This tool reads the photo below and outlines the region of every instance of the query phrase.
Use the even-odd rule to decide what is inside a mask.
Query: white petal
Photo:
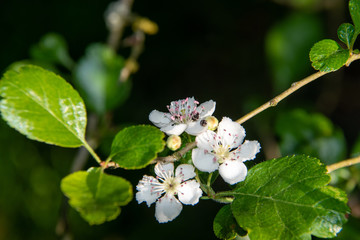
[[[169,177],[173,176],[174,170],[174,164],[172,163],[160,163],[160,162],[155,165],[154,170],[156,175],[164,179],[168,178]]]
[[[222,177],[224,181],[230,184],[234,184],[242,181],[245,180],[247,173],[247,168],[243,162],[236,160],[228,160],[221,164],[219,168],[219,172]]]
[[[216,157],[213,155],[207,152],[207,150],[199,149],[201,148],[197,148],[192,150],[192,159],[195,166],[195,167],[201,171],[208,172],[212,172],[218,169],[219,168],[219,164]]]
[[[159,183],[157,179],[151,176],[146,176],[146,174],[143,178],[136,187],[136,188],[138,191],[136,194],[136,199],[139,204],[145,201],[148,207],[153,203],[160,197],[161,193],[162,192],[157,191],[153,191],[154,183]]]
[[[233,151],[235,155],[235,157],[233,157],[242,161],[245,161],[254,159],[256,155],[260,150],[260,145],[258,141],[250,141],[246,140],[237,150]]]
[[[214,150],[213,147],[214,146],[216,146],[216,137],[217,137],[215,132],[208,130],[206,132],[202,133],[196,137],[196,139],[197,147],[210,151]]]
[[[198,203],[199,202],[199,198],[202,196],[202,191],[200,188],[200,184],[195,180],[189,180],[191,181],[187,181],[181,184],[178,190],[178,197],[180,201],[184,204],[189,204],[193,205]]]
[[[245,131],[243,127],[238,123],[233,121],[229,118],[225,117],[224,116],[222,120],[219,124],[218,128],[217,135],[221,137],[222,141],[222,145],[227,146],[231,148],[235,148],[239,146],[242,143],[245,136]]]
[[[182,182],[195,177],[196,175],[195,171],[193,166],[189,164],[182,164],[178,166],[175,171],[175,177],[179,178],[181,181]]]
[[[200,118],[205,118],[203,117],[211,116],[215,110],[216,102],[212,101],[214,100],[210,100],[206,102],[205,102],[198,106],[198,108],[197,108],[200,113]]]
[[[166,195],[165,196],[159,199],[156,204],[155,211],[155,216],[159,223],[165,223],[174,219],[179,215],[182,209],[182,205],[174,196],[170,196]]]
[[[189,122],[185,131],[186,132],[191,135],[196,136],[206,131],[208,127],[207,128],[207,124],[205,124],[203,127],[202,123],[203,123],[200,119],[199,121],[193,122]],[[206,123],[206,121],[204,122]]]
[[[168,135],[178,135],[182,134],[187,127],[187,125],[185,124],[170,124],[166,126],[160,128],[160,130],[164,132]]]
[[[153,110],[149,115],[149,120],[156,126],[160,128],[164,127],[168,125],[172,122],[170,118],[171,116],[171,114],[162,112],[155,110]]]

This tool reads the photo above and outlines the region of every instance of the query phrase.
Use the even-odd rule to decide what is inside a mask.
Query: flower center
[[[220,164],[224,162],[229,156],[230,152],[229,153],[229,148],[228,146],[218,145],[219,146],[215,149],[215,153],[219,159],[218,160]]]
[[[193,99],[186,98],[186,99],[171,102],[170,106],[167,106],[168,109],[171,115],[171,120],[176,122],[179,123],[186,123],[190,121],[195,121],[199,120],[200,116],[200,112],[197,110],[197,106],[199,102]]]
[[[177,192],[177,190],[180,185],[181,181],[176,177],[168,177],[163,183],[163,188],[166,193],[171,195],[175,195]]]

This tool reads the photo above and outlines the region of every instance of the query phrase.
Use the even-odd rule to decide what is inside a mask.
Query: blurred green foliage
[[[111,48],[103,44],[93,44],[87,47],[85,56],[80,59],[79,62],[75,68],[74,75],[74,82],[80,92],[81,96],[83,97],[87,107],[92,111],[94,111],[98,114],[104,114],[108,111],[120,106],[129,96],[131,87],[131,81],[119,81],[120,72],[125,64],[125,60],[122,56],[118,56]]]
[[[39,63],[57,65],[61,65],[69,69],[73,67],[74,63],[69,54],[68,49],[67,43],[63,36],[56,33],[48,33],[42,37],[38,43],[34,45],[30,48],[30,55],[32,59]]]
[[[335,128],[329,119],[318,113],[310,114],[301,109],[295,109],[290,111],[280,113],[276,121],[275,128],[280,140],[280,149],[283,156],[295,154],[304,154],[318,158],[324,163],[328,165],[344,159],[347,151],[345,139],[341,129]]]
[[[103,45],[91,45],[95,42],[105,42],[107,32],[102,17],[109,1],[48,1],[40,0],[32,1],[17,0],[0,2],[0,21],[4,34],[0,41],[0,68],[4,72],[12,62],[19,61],[10,67],[17,68],[25,63],[32,63],[57,72],[76,86],[89,107],[89,113],[94,112],[102,116],[100,123],[106,125],[111,120],[110,129],[105,135],[111,135],[111,139],[121,124],[146,123],[149,112],[165,102],[193,95],[200,100],[214,99],[217,103],[216,116],[230,116],[235,120],[245,108],[243,103],[250,98],[266,100],[312,72],[308,56],[311,46],[322,37],[333,35],[341,22],[351,22],[346,8],[339,8],[339,1],[316,0],[266,1],[223,1],[167,2],[135,1],[134,10],[152,19],[159,24],[160,33],[147,41],[145,51],[140,60],[140,70],[131,81],[111,87],[124,64],[123,56],[130,52],[122,47],[116,54]],[[183,213],[172,223],[161,225],[155,221],[153,208],[140,207],[134,200],[123,209],[119,218],[101,226],[90,227],[73,209],[61,206],[64,201],[60,189],[60,179],[69,174],[76,152],[71,149],[62,149],[30,141],[13,130],[0,119],[0,239],[57,239],[56,232],[65,227],[75,239],[149,239],[170,236],[174,239],[216,239],[211,229],[215,215],[221,206],[209,201],[203,201],[195,207],[184,207]],[[271,115],[251,125],[246,123],[247,135],[253,139],[264,137],[278,139],[282,154],[305,153],[318,157],[326,163],[332,163],[347,157],[348,147],[355,144],[353,153],[359,153],[356,138],[360,130],[360,119],[357,93],[360,86],[357,80],[356,62],[341,76],[324,79],[288,99],[283,105],[271,110]],[[360,215],[350,218],[338,239],[357,239]],[[108,170],[112,174],[125,176],[134,186],[146,171],[136,171]],[[341,101],[334,102],[324,86],[335,78],[343,84],[335,90],[340,92]],[[357,175],[346,172],[336,184],[355,182],[350,189],[356,200],[359,190],[356,180]],[[329,113],[316,104],[321,96],[326,96],[325,103],[333,104],[334,111]],[[100,152],[110,152],[111,140],[102,142]],[[67,225],[58,224],[63,212],[68,212]],[[360,27],[356,10],[352,17],[357,32]],[[306,110],[287,111],[300,105]],[[266,150],[266,140],[261,145]],[[326,112],[321,115],[313,112]],[[89,162],[85,168],[92,166]],[[359,207],[358,203],[351,208]]]
[[[299,76],[306,76],[307,73],[310,72],[310,68],[308,64],[298,64],[301,62],[308,62],[308,53],[313,44],[323,36],[323,25],[320,18],[317,15],[299,12],[296,12],[287,16],[271,27],[267,34],[265,42],[266,49],[266,53],[272,74],[273,86],[275,93],[282,91],[289,87],[295,81],[299,80]]]
[[[0,150],[1,154],[0,159],[1,164],[0,173],[0,187],[1,191],[0,198],[0,204],[1,208],[0,217],[1,221],[0,239],[55,239],[54,227],[57,221],[62,195],[59,187],[61,176],[58,168],[55,168],[55,162],[48,161],[45,154],[39,148],[36,143],[30,141],[20,134],[9,128],[4,121],[0,120]],[[65,153],[62,153],[63,158],[71,156]]]

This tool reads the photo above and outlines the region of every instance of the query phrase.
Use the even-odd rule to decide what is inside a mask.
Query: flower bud
[[[158,31],[158,25],[150,20],[146,18],[137,18],[133,24],[133,27],[134,31],[138,29],[142,31],[147,34],[152,35],[157,33]]]
[[[167,146],[170,150],[175,151],[181,147],[181,138],[179,136],[175,135],[172,135],[168,137],[167,142]]]
[[[208,126],[208,130],[209,130],[213,131],[217,129],[218,125],[218,119],[216,117],[212,116],[209,116],[204,119],[207,121]]]

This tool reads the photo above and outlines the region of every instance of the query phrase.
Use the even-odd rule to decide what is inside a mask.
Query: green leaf
[[[349,49],[353,48],[352,47],[354,34],[355,33],[355,29],[353,25],[349,23],[345,23],[340,25],[337,31],[338,36],[341,41],[346,44]]]
[[[67,44],[65,40],[61,35],[54,33],[48,33],[41,38],[39,42],[30,49],[30,54],[34,60],[42,62],[48,64],[50,63],[55,64],[61,64],[70,70],[74,64],[74,63],[69,54]]]
[[[113,50],[107,46],[102,44],[93,44],[88,47],[86,51],[86,55],[80,60],[75,70],[75,83],[77,86],[88,107],[93,111],[99,114],[103,114],[107,111],[115,108],[124,102],[128,98],[131,88],[131,81],[129,80],[122,83],[119,79],[121,69],[125,66],[125,61],[121,56],[117,56]]]
[[[313,43],[322,39],[323,31],[322,20],[314,14],[309,14],[302,12],[297,12],[290,15],[271,27],[266,36],[265,43],[265,47],[267,59],[271,71],[274,91],[277,92],[283,91],[286,89],[301,76],[306,75],[309,71],[309,66],[305,64],[299,64],[299,62],[304,62],[308,61],[308,50],[312,47]]]
[[[323,115],[318,113],[308,113],[301,109],[296,109],[284,112],[278,115],[275,124],[275,130],[280,139],[280,148],[282,155],[299,154],[307,154],[319,158],[324,163],[328,165],[343,160],[346,156],[346,143],[344,135],[341,129],[335,128],[331,121]]]
[[[221,239],[228,240],[235,239],[237,235],[238,235],[242,236],[248,234],[244,230],[240,228],[232,214],[230,205],[226,205],[220,209],[215,218],[213,224],[213,229],[216,236],[217,237]]]
[[[338,43],[330,39],[326,39],[316,43],[311,49],[310,54],[310,58],[313,67],[317,70],[324,72],[328,72],[335,71],[342,67],[345,64],[349,57],[349,49],[342,49]]]
[[[360,32],[360,0],[350,0],[349,3],[349,9],[351,17],[355,26],[355,36],[357,36]]]
[[[130,202],[132,198],[132,185],[126,180],[120,177],[105,174],[101,168],[92,168],[87,171],[79,171],[66,176],[61,183],[61,188],[63,192],[69,199],[69,204],[78,211],[79,211],[82,217],[92,225],[95,224],[101,224],[106,221],[110,221],[116,218],[120,213],[120,206],[124,206]]]
[[[78,93],[63,79],[59,76],[51,72],[35,66],[28,65],[21,68],[18,71],[10,70],[5,73],[3,78],[0,82],[0,94],[3,98],[0,102],[0,109],[2,116],[10,126],[14,128],[31,139],[53,144],[64,147],[79,147],[85,142],[84,138],[87,118],[84,104]]]
[[[126,128],[120,131],[116,136],[112,144],[110,158],[115,162],[121,167],[127,169],[138,169],[143,168],[149,164],[152,160],[156,158],[157,154],[163,150],[166,143],[163,141],[164,135],[158,128],[152,126],[140,125]]]
[[[245,181],[237,185],[234,191],[235,199],[232,204],[232,212],[240,227],[248,231],[250,239],[260,239],[264,240],[271,239],[311,239],[311,234],[315,236],[324,238],[333,237],[340,231],[345,220],[345,214],[349,212],[346,195],[342,190],[327,186],[330,180],[330,176],[327,173],[326,167],[318,159],[304,156],[292,156],[267,161],[256,165],[255,167],[251,168]]]

